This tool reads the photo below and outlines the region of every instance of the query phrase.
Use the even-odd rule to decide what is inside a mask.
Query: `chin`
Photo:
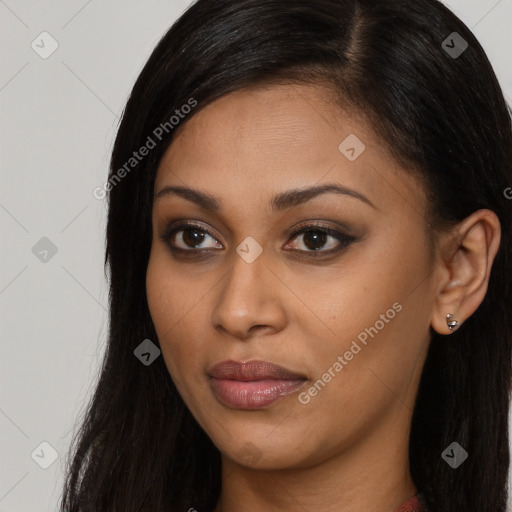
[[[302,435],[298,436],[291,435],[284,427],[278,434],[279,427],[253,429],[245,423],[240,432],[230,429],[228,425],[223,424],[230,436],[224,431],[221,439],[217,440],[215,435],[211,438],[221,453],[239,465],[252,469],[263,470],[277,470],[291,468],[305,468],[314,465],[322,460],[324,456],[309,436]]]

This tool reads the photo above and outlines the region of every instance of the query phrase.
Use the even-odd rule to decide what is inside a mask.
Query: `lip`
[[[208,372],[211,378],[211,384],[212,390],[218,400],[226,406],[236,409],[254,410],[263,408],[294,392],[306,382],[306,377],[291,371],[284,367],[267,361],[255,360],[244,363],[232,360],[227,360],[213,366]]]

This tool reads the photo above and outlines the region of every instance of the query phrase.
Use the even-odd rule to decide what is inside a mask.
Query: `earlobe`
[[[458,330],[462,326],[464,322],[458,314],[448,313],[444,316],[444,322],[442,319],[442,314],[436,311],[436,314],[433,316],[431,324],[432,328],[439,334],[448,335]]]
[[[461,325],[459,321],[454,320],[453,314],[447,314],[446,316],[446,320],[448,328],[452,331],[455,329],[456,329]]]
[[[500,223],[495,213],[489,210],[478,210],[451,229],[439,246],[438,281],[437,294],[431,320],[431,326],[437,332],[444,335],[449,334],[461,328],[463,322],[473,314],[480,305],[484,298],[487,291],[492,266],[499,247],[501,234]]]

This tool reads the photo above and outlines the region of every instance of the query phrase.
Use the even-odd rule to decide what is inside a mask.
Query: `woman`
[[[110,272],[110,335],[100,380],[74,445],[61,507],[69,511],[354,511],[505,512],[509,454],[507,425],[511,376],[511,237],[512,133],[510,115],[489,61],[469,29],[439,2],[394,0],[197,0],[162,38],[137,80],[126,107],[114,147],[109,179],[104,188],[109,194],[106,259]]]

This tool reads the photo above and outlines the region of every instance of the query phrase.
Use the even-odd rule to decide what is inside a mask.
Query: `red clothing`
[[[423,506],[419,498],[420,492],[409,499],[398,508],[395,512],[427,512]]]

